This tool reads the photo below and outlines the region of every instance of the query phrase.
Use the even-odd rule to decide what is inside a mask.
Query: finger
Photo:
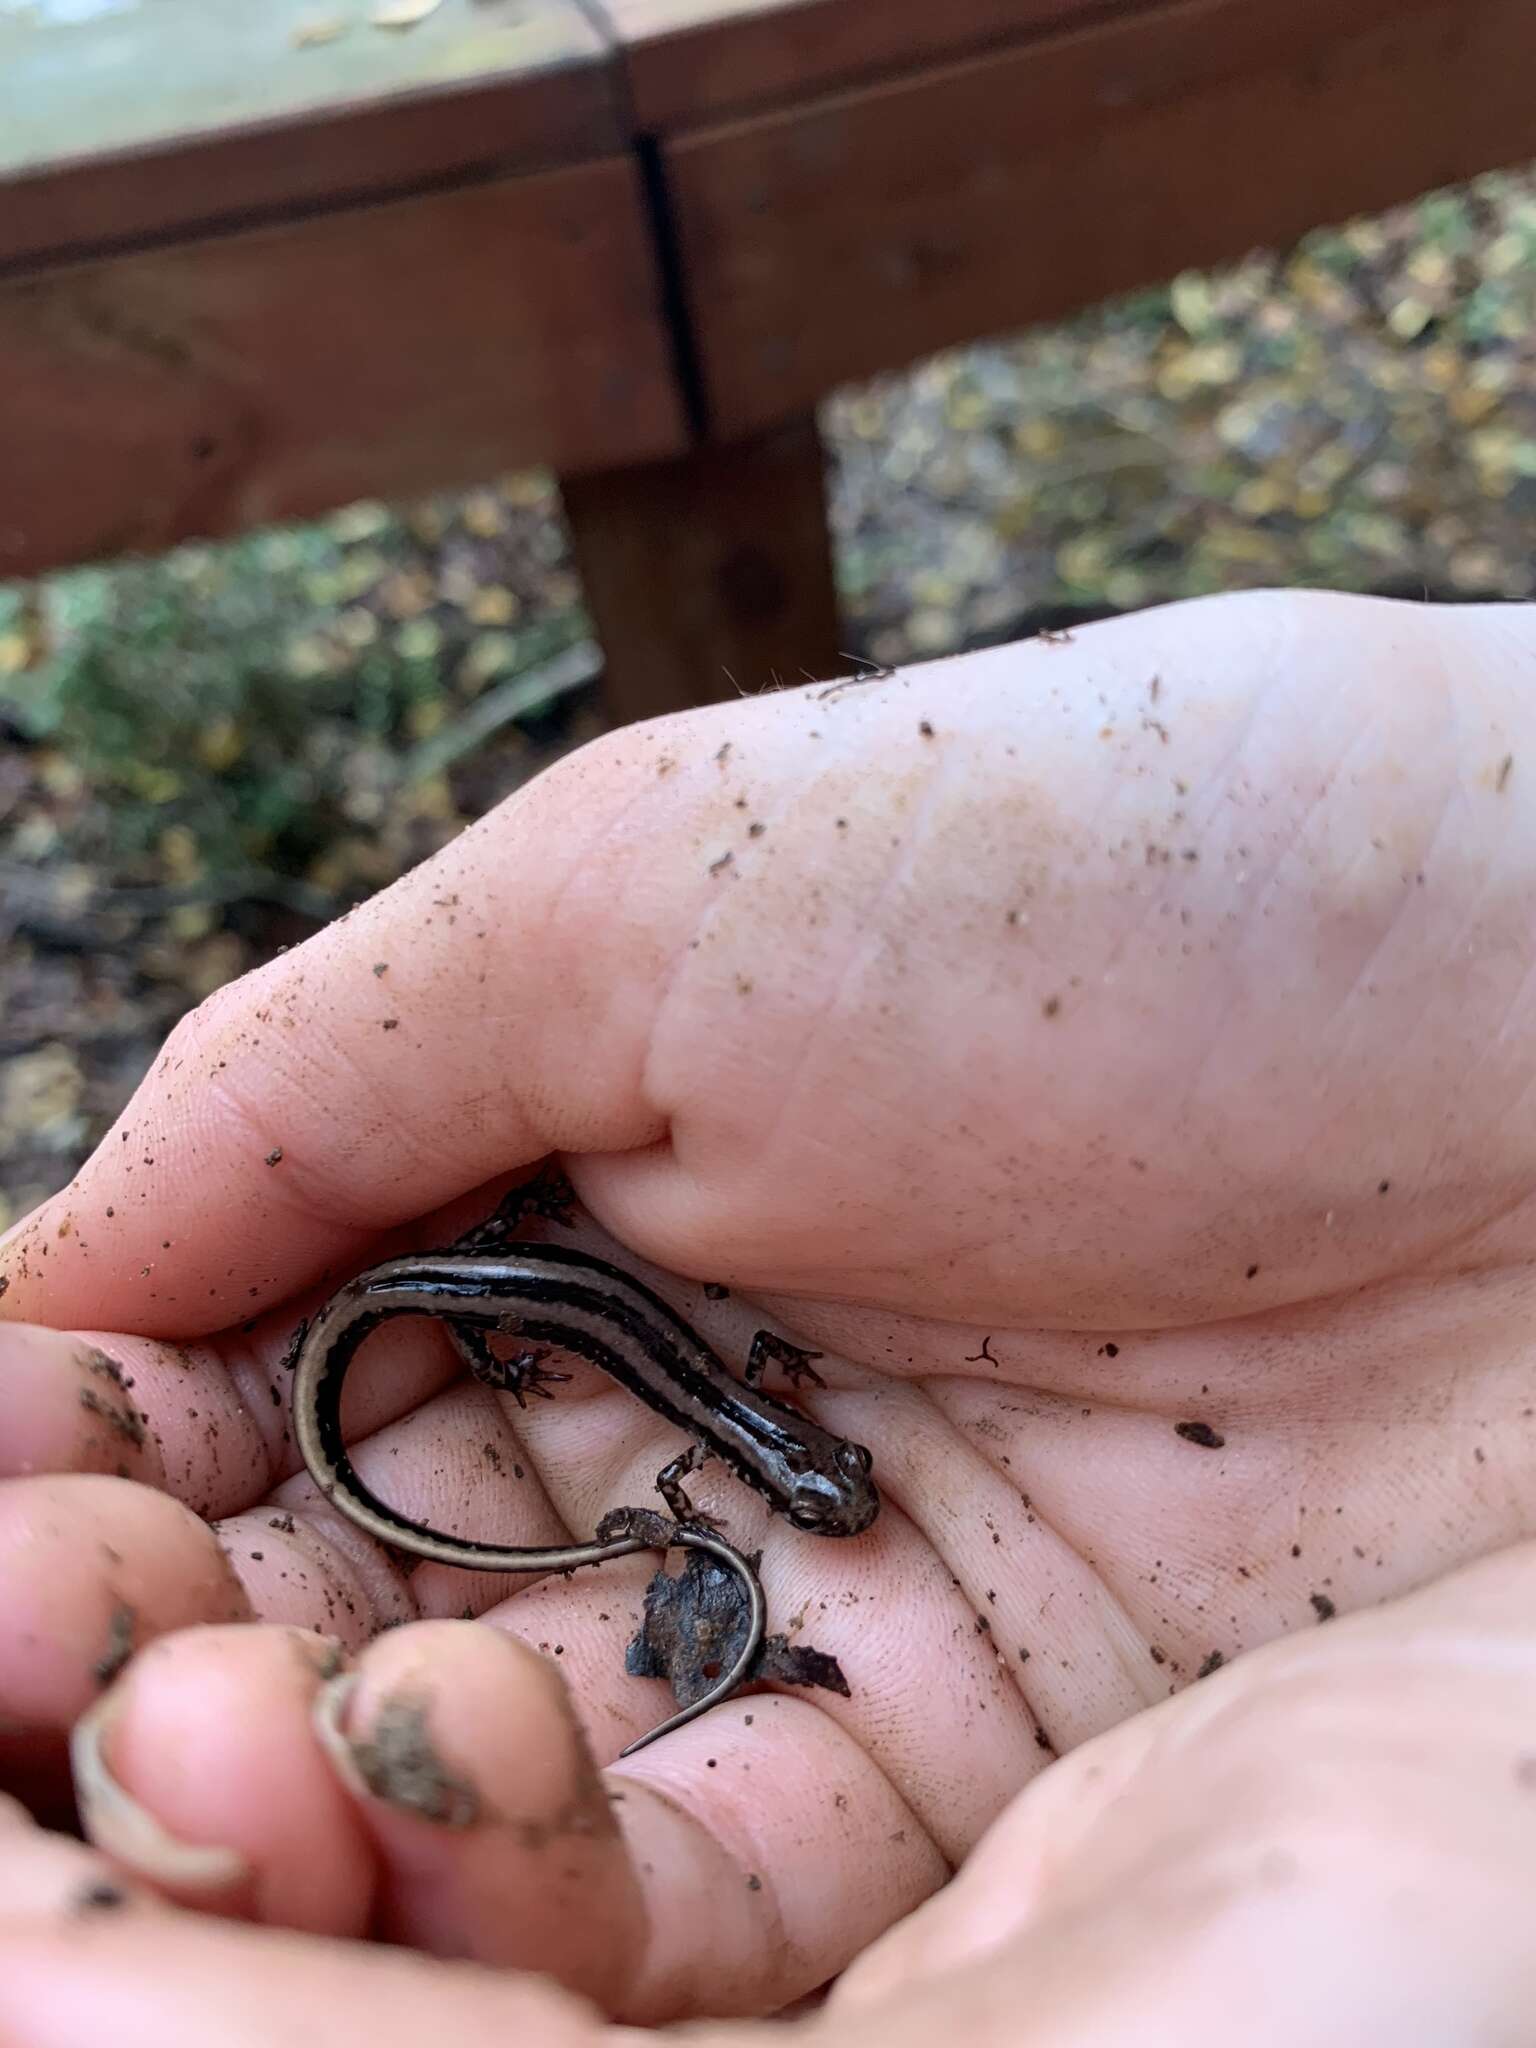
[[[298,1464],[286,1420],[287,1376],[280,1367],[276,1336],[237,1345],[229,1358],[209,1347],[184,1348],[110,1335],[94,1338],[14,1325],[0,1329],[0,1373],[6,1385],[6,1429],[0,1445],[0,1502],[35,1502],[42,1474],[53,1473],[64,1513],[73,1515],[76,1492],[63,1475],[108,1474],[142,1483],[97,1492],[68,1549],[66,1612],[85,1614],[92,1663],[105,1656],[106,1617],[123,1610],[121,1566],[132,1555],[154,1582],[153,1597],[172,1627],[181,1625],[178,1584],[210,1536],[199,1524],[216,1515],[231,1607],[219,1593],[204,1619],[254,1613],[358,1640],[414,1614],[406,1573],[325,1506],[306,1477],[267,1495],[274,1477]],[[410,1404],[453,1369],[435,1332],[421,1325],[392,1344],[389,1373],[362,1375],[348,1391],[347,1422],[362,1428]],[[61,1565],[56,1541],[44,1539],[35,1514],[9,1526],[0,1572],[29,1609],[50,1601]],[[57,1761],[59,1732],[75,1711],[74,1690],[19,1642],[16,1661],[39,1689],[31,1705],[43,1718],[32,1734],[15,1727],[12,1760],[48,1727],[44,1750]],[[199,1519],[155,1506],[150,1491],[175,1497]],[[34,1492],[7,1494],[5,1478],[33,1479]],[[159,1531],[159,1548],[146,1553],[146,1520]],[[137,1614],[148,1615],[142,1582],[132,1601]],[[500,1594],[495,1585],[484,1592],[486,1606]]]
[[[63,1781],[67,1730],[138,1649],[158,1636],[197,1623],[245,1619],[250,1609],[211,1531],[186,1509],[152,1490],[110,1477],[15,1479],[0,1486],[0,1783],[50,1810]]]
[[[0,1477],[55,1472],[106,1472],[168,1491],[207,1519],[259,1499],[284,1461],[288,1437],[275,1372],[259,1375],[253,1345],[238,1339],[224,1353],[210,1345],[177,1346],[105,1332],[62,1332],[15,1324],[0,1327],[0,1360],[15,1418],[0,1452]]]
[[[4,1241],[5,1312],[53,1324],[107,1322],[130,1331],[188,1334],[220,1328],[351,1258],[376,1234],[560,1146],[578,1150],[651,1143],[664,1127],[636,1086],[649,1015],[708,878],[701,871],[680,900],[648,886],[632,939],[615,940],[613,886],[634,897],[625,814],[645,792],[641,837],[649,841],[679,813],[655,767],[666,754],[661,728],[646,728],[565,762],[350,917],[208,1000],[176,1028],[161,1059],[76,1181]]]
[[[276,1473],[297,1464],[285,1420],[287,1377],[278,1361],[280,1331],[238,1346],[230,1357],[115,1336],[85,1337],[15,1325],[0,1330],[0,1373],[6,1384],[6,1426],[0,1445],[0,1482],[0,1778],[50,1801],[62,1781],[65,1731],[95,1690],[81,1676],[119,1663],[137,1646],[191,1618],[212,1622],[256,1614],[358,1643],[416,1613],[408,1574],[327,1507],[306,1477],[292,1479],[258,1507]],[[362,1375],[348,1391],[347,1423],[363,1429],[410,1405],[454,1370],[435,1332],[424,1326],[398,1334],[386,1373]],[[467,1595],[461,1584],[433,1588],[439,1597],[490,1605],[506,1590],[499,1578]],[[105,1473],[143,1483],[92,1487],[87,1475]],[[419,1456],[430,1465],[438,1445],[422,1442]]]
[[[604,1998],[629,1977],[644,1925],[638,1889],[600,1781],[550,1665],[494,1631],[437,1623],[384,1637],[346,1674],[316,1640],[288,1630],[199,1631],[161,1644],[130,1670],[75,1750],[82,1809],[93,1841],[168,1896],[211,1911],[334,1934],[367,1932],[447,1956],[517,1963]]]
[[[164,1468],[148,1429],[146,1413],[134,1397],[133,1374],[85,1337],[21,1325],[0,1329],[0,1355],[6,1393],[6,1429],[0,1440],[0,1480],[49,1473],[103,1473],[156,1485],[164,1480]]]
[[[319,1724],[373,1843],[380,1869],[376,1925],[386,1937],[441,1954],[539,1970],[611,2008],[634,1974],[646,1927],[640,1880],[619,1833],[604,1785],[553,1664],[495,1630],[439,1622],[396,1633],[369,1649],[353,1675],[332,1683]]]
[[[762,1569],[772,1611],[790,1614],[796,1640],[833,1657],[846,1669],[851,1699],[823,1691],[742,1694],[609,1771],[624,1790],[617,1818],[646,1884],[651,1939],[621,2012],[652,2025],[695,2012],[749,2014],[777,2009],[829,1980],[879,1931],[931,1891],[997,1805],[990,1723],[1005,1718],[1007,1702],[964,1657],[974,1626],[931,1628],[919,1574],[916,1601],[904,1604],[901,1558],[869,1567],[883,1587],[879,1603],[844,1582],[833,1599],[825,1561],[770,1548]],[[623,1679],[625,1648],[640,1623],[651,1562],[633,1559],[562,1582],[551,1578],[492,1612],[491,1621],[556,1659],[595,1753],[607,1758],[673,1709],[667,1689]],[[909,1659],[935,1637],[945,1707],[927,1703],[937,1737],[918,1724]]]
[[[132,1912],[136,1917],[162,1910],[152,1891],[133,1883],[100,1852],[61,1835],[43,1831],[18,1803],[0,1795],[0,1927],[27,1918],[39,1920]]]
[[[873,1939],[935,1890],[948,1874],[944,1857],[917,1815],[869,1754],[823,1710],[803,1700],[768,1697],[733,1701],[618,1767],[626,1792],[619,1814],[633,1854],[648,1883],[651,1941],[620,2016],[653,2025],[695,2015],[748,2016],[777,2012],[835,1978]]]
[[[0,1479],[49,1472],[106,1472],[161,1487],[208,1519],[250,1507],[300,1466],[289,1423],[293,1332],[308,1304],[302,1303],[204,1344],[173,1345],[114,1333],[59,1331],[21,1324],[0,1325],[0,1369],[7,1391],[7,1425],[0,1447]],[[382,1368],[352,1373],[345,1389],[341,1420],[350,1440],[366,1435],[412,1410],[461,1372],[441,1329],[425,1318],[412,1318],[386,1330],[378,1340]]]
[[[95,2048],[103,2041],[153,2043],[159,2048],[282,2048],[320,2039],[386,2048],[422,2048],[423,2043],[452,2039],[464,2048],[506,2048],[507,2042],[537,2042],[540,2048],[617,2048],[591,2011],[547,1982],[464,1967],[448,1973],[441,1963],[379,1948],[243,1928],[169,1912],[149,1929],[134,1916],[106,1915],[50,1923],[32,1917],[0,1928],[0,2035],[10,2048]]]
[[[342,1664],[338,1644],[291,1628],[203,1628],[162,1638],[145,1650],[75,1728],[72,1748],[74,1783],[84,1826],[94,1844],[168,1898],[233,1917],[264,1919],[315,1932],[358,1935],[368,1927],[372,1902],[372,1862],[347,1800],[311,1736],[309,1721],[318,1692]]]
[[[311,1640],[278,1630],[200,1631],[162,1643],[127,1671],[75,1756],[90,1837],[137,1876],[202,1909],[333,1933],[370,1931],[438,1955],[539,1971],[635,2020],[774,2009],[828,1979],[869,1939],[941,1881],[944,1863],[880,1771],[824,1716],[802,1703],[759,1698],[695,1727],[603,1781],[555,1664],[494,1629],[450,1623],[402,1629],[381,1639],[329,1683]]]

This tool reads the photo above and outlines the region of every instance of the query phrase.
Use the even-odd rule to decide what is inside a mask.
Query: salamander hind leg
[[[528,1394],[550,1399],[553,1385],[569,1382],[571,1374],[545,1370],[542,1361],[550,1355],[548,1348],[526,1349],[507,1359],[498,1358],[482,1331],[472,1326],[449,1323],[452,1341],[474,1377],[492,1390],[511,1394],[520,1407],[525,1407]]]
[[[556,1168],[549,1166],[507,1192],[492,1215],[469,1229],[445,1249],[456,1254],[500,1250],[516,1240],[522,1223],[530,1217],[567,1226],[575,1222],[576,1196],[566,1175]]]

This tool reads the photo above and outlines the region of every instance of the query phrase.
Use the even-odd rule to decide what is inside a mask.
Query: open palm
[[[833,691],[811,688],[625,731],[562,763],[385,895],[196,1013],[80,1179],[4,1245],[8,1426],[0,1504],[0,1766],[41,1805],[60,1775],[67,1727],[134,1648],[93,1754],[133,1796],[94,1815],[97,1834],[177,1896],[246,1916],[545,1970],[632,2019],[768,2010],[825,1981],[932,1890],[1045,1764],[1266,1640],[1403,1592],[1536,1528],[1528,1337],[1536,1178],[1535,809],[1517,799],[1532,744],[1531,634],[1517,615],[1270,596],[1210,602]],[[290,1446],[283,1357],[296,1319],[363,1263],[456,1234],[527,1164],[558,1153],[590,1214],[572,1238],[645,1278],[739,1367],[760,1324],[822,1354],[806,1409],[873,1452],[884,1512],[850,1543],[794,1532],[715,1465],[690,1490],[762,1564],[771,1627],[837,1657],[851,1690],[744,1694],[610,1775],[614,1805],[594,1773],[668,1704],[622,1668],[652,1560],[532,1584],[391,1559],[321,1507]],[[678,1436],[591,1367],[526,1412],[463,1378],[439,1330],[413,1321],[379,1335],[348,1394],[348,1438],[374,1491],[434,1527],[516,1544],[586,1536],[609,1506],[646,1503]]]

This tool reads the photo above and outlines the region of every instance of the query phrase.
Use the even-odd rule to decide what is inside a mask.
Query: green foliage
[[[392,619],[377,592],[413,544],[404,527],[380,515],[361,551],[328,527],[288,528],[167,556],[60,574],[35,587],[0,588],[0,635],[33,637],[31,659],[0,674],[0,703],[28,736],[53,747],[104,801],[112,835],[109,857],[126,872],[162,853],[168,836],[195,852],[181,863],[218,883],[259,872],[299,878],[343,833],[365,829],[408,776],[410,749],[497,672],[520,669],[575,637],[581,622],[572,615],[523,622],[517,632],[478,636],[458,618],[443,628],[430,616],[430,587],[419,615]]]

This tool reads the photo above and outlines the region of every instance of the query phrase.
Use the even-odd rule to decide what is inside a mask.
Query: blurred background
[[[552,478],[526,473],[411,506],[355,505],[325,520],[0,590],[0,1225],[64,1183],[114,1118],[182,1010],[396,878],[555,757],[598,732],[597,662]],[[908,662],[1194,594],[1262,585],[1322,585],[1426,600],[1531,598],[1536,588],[1536,178],[1536,170],[1487,177],[1220,271],[1188,274],[1063,325],[938,356],[912,373],[840,392],[821,409],[847,653],[877,662]]]

